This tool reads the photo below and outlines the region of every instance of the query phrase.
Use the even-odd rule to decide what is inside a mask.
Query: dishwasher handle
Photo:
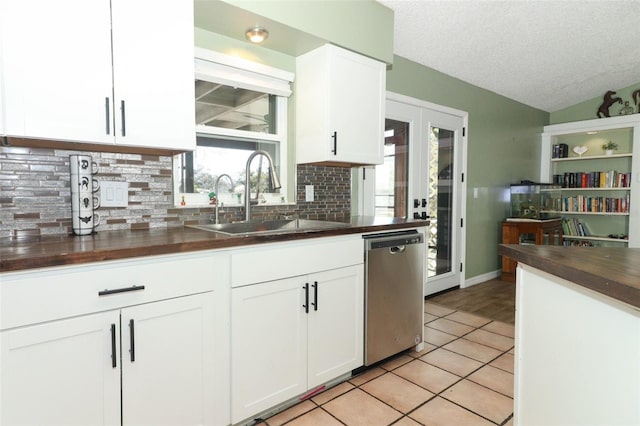
[[[398,246],[394,246],[389,248],[389,253],[393,255],[403,253],[406,249],[406,245],[402,245]]]
[[[424,241],[424,236],[418,233],[414,233],[410,235],[398,237],[398,236],[383,238],[385,237],[366,239],[365,250],[390,249],[395,248],[396,253],[400,251],[398,248],[416,244],[422,244]]]

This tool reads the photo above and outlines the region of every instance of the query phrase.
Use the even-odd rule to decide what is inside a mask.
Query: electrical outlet
[[[312,185],[305,185],[305,201],[308,202],[313,202],[314,200],[314,186]]]
[[[101,207],[128,207],[128,182],[102,181],[100,190],[101,200]]]

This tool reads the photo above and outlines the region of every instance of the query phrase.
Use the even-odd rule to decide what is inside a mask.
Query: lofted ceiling
[[[603,95],[606,91],[624,88],[640,82],[640,0],[377,0],[394,11],[394,53],[408,59],[472,84],[545,111],[552,112]]]

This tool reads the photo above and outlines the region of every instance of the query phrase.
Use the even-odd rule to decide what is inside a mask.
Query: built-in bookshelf
[[[595,245],[640,247],[640,113],[628,116],[614,117],[545,126],[542,138],[541,182],[553,183],[553,188],[545,189],[548,193],[544,213],[562,217],[563,241],[565,245]],[[612,153],[606,154],[602,145],[611,140],[619,147]]]

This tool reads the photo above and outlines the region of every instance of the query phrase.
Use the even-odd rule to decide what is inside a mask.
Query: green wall
[[[387,74],[387,90],[400,94],[469,112],[467,166],[466,229],[466,279],[500,269],[500,258],[497,253],[501,229],[499,225],[509,212],[508,198],[505,193],[510,183],[516,183],[523,179],[537,180],[539,171],[540,134],[544,125],[548,124],[549,113],[522,104],[395,55],[391,69]]]
[[[551,113],[550,118],[550,123],[554,124],[598,118],[596,113],[603,100],[604,92],[603,95],[566,108]],[[631,106],[633,102],[631,95],[635,90],[640,90],[640,82],[639,82],[628,87],[620,89],[611,89],[616,92],[616,96],[622,98],[623,102],[628,101]],[[611,116],[617,115],[620,109],[623,105],[616,103],[609,110]],[[638,113],[638,108],[636,105],[633,110]]]
[[[395,55],[387,76],[387,90],[404,95],[465,111],[469,113],[468,142],[466,236],[466,279],[500,270],[500,257],[496,254],[501,231],[499,225],[509,211],[507,191],[509,184],[525,179],[538,180],[540,134],[544,125],[548,124],[549,114],[464,82]],[[195,37],[197,46],[239,56],[289,71],[295,71],[295,58],[289,55],[249,44],[235,39],[196,28]],[[295,144],[290,131],[289,146],[291,169],[295,158]],[[287,18],[278,19],[274,12],[269,16],[275,20],[293,22],[295,13],[281,11]],[[242,8],[251,3],[257,14],[262,2],[229,2]],[[290,124],[294,124],[295,94],[290,98],[289,111]],[[324,31],[332,43],[341,44],[329,25]],[[372,6],[368,0],[354,2],[353,6]],[[336,5],[345,2],[325,2]],[[312,24],[307,17],[304,22]]]

